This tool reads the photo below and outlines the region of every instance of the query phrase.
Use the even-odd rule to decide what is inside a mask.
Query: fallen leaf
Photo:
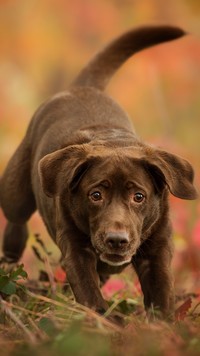
[[[188,311],[191,307],[192,303],[192,299],[190,298],[188,298],[181,306],[176,309],[175,314],[175,320],[180,321],[180,320],[184,320],[188,312]]]
[[[103,294],[105,298],[110,298],[116,293],[125,288],[125,282],[123,280],[117,279],[110,279],[103,285],[102,290]]]
[[[56,280],[57,281],[63,283],[66,281],[66,274],[64,270],[60,267],[57,267],[54,272],[54,276]]]

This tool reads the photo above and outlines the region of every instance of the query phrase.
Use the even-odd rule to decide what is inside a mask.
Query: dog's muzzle
[[[128,254],[129,250],[129,237],[127,232],[125,231],[109,231],[104,234],[103,241],[105,249],[99,256],[100,260],[112,266],[119,266],[130,263],[131,261],[131,256]]]

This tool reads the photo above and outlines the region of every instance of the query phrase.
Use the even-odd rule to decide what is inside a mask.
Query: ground
[[[1,312],[0,317],[0,341],[1,355],[42,355],[48,351],[48,355],[120,355],[124,354],[131,355],[199,355],[200,349],[200,295],[193,290],[190,294],[182,292],[176,296],[176,306],[175,319],[172,323],[156,319],[151,322],[148,321],[143,307],[142,296],[139,284],[132,271],[128,270],[119,276],[114,276],[101,288],[105,298],[109,300],[110,307],[106,314],[109,318],[110,313],[114,310],[119,312],[124,321],[123,327],[113,323],[106,318],[85,307],[78,305],[74,300],[70,288],[65,279],[66,275],[59,265],[52,264],[51,255],[38,237],[33,249],[41,267],[38,279],[29,279],[23,265],[14,266],[12,270],[8,271],[8,267],[4,264],[0,271]],[[37,247],[39,242],[41,250]]]

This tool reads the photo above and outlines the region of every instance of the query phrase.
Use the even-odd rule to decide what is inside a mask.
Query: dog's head
[[[163,198],[168,190],[177,197],[184,199],[195,199],[197,194],[193,184],[193,170],[190,164],[184,159],[161,150],[147,146],[115,148],[111,148],[101,145],[84,144],[76,145],[61,149],[42,158],[39,164],[39,173],[44,193],[51,197],[60,196],[63,205],[70,206],[70,213],[77,227],[91,238],[91,242],[101,260],[111,265],[118,266],[129,262],[143,241],[150,233],[163,212]]]

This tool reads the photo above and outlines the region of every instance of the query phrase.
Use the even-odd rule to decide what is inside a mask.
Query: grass
[[[0,338],[1,355],[47,355],[51,356],[58,355],[76,355],[87,356],[98,355],[102,356],[113,355],[199,355],[200,351],[200,304],[198,295],[182,295],[177,298],[176,321],[172,323],[162,321],[148,322],[143,309],[142,296],[138,295],[136,299],[126,298],[120,293],[115,293],[110,301],[110,308],[107,314],[115,309],[124,316],[125,324],[123,328],[114,324],[104,317],[85,307],[77,304],[74,300],[68,285],[55,280],[47,257],[44,262],[47,273],[42,271],[43,280],[31,281],[27,279],[22,265],[14,268],[13,272],[5,272],[8,281],[13,283],[16,288],[6,289],[7,294],[1,291]]]

